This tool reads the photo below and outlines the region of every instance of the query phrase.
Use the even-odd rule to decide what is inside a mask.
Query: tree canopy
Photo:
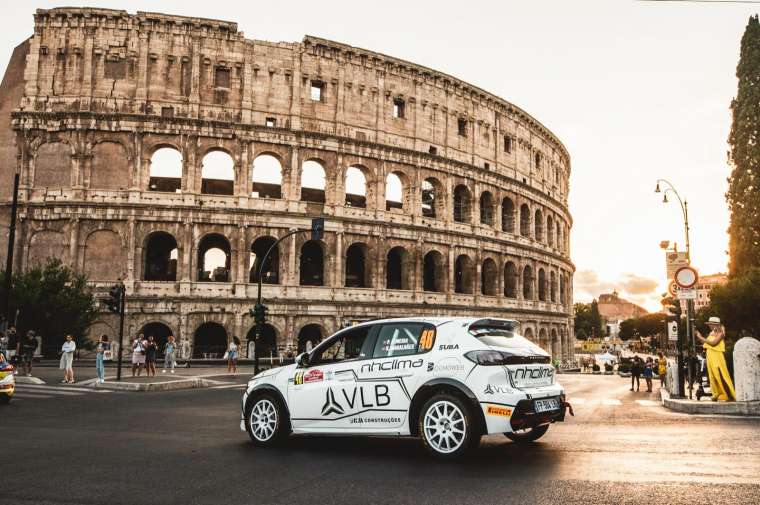
[[[600,337],[604,335],[602,319],[598,309],[598,302],[594,299],[591,304],[585,303],[574,303],[575,318],[574,325],[576,338],[583,339],[590,337]]]

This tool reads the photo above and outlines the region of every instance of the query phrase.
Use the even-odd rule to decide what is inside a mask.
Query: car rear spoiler
[[[473,330],[489,328],[498,329],[503,329],[511,331],[515,331],[519,327],[520,323],[515,320],[492,318],[483,318],[473,322],[469,325],[469,329]]]

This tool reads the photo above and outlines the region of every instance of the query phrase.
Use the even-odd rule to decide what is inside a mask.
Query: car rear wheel
[[[446,394],[436,394],[423,405],[419,421],[419,432],[428,451],[439,458],[452,459],[459,457],[469,449],[476,445],[473,440],[479,439],[474,432],[473,419],[467,406],[460,400],[454,396]]]
[[[245,423],[246,429],[251,439],[255,444],[263,446],[270,446],[282,439],[284,432],[283,425],[284,421],[283,414],[283,410],[276,399],[268,395],[261,395],[250,402],[245,417]]]
[[[508,433],[504,433],[505,436],[514,442],[523,443],[533,442],[543,436],[548,430],[549,424],[543,425]]]

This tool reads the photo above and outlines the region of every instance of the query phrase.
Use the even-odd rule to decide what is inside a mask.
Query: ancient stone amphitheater
[[[520,319],[525,334],[561,359],[572,354],[572,263],[568,253],[572,220],[567,207],[570,157],[562,143],[538,121],[513,104],[449,75],[386,55],[311,36],[296,44],[245,39],[235,23],[152,13],[86,8],[37,10],[33,36],[15,49],[0,88],[0,193],[5,257],[12,176],[22,174],[15,268],[22,269],[53,255],[86,275],[99,290],[123,278],[129,291],[127,333],[143,331],[164,339],[170,332],[179,338],[186,356],[219,357],[233,334],[245,340],[254,322],[246,315],[255,298],[258,267],[265,249],[289,230],[308,227],[312,216],[326,217],[324,242],[303,233],[285,240],[263,272],[264,294],[271,316],[260,346],[264,355],[280,355],[303,348],[343,326],[371,318],[414,315],[490,315]],[[116,319],[105,312],[90,334],[116,334]]]

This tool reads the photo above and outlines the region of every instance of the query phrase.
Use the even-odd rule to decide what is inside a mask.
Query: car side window
[[[380,327],[374,349],[373,358],[384,358],[410,355],[428,351],[432,346],[434,335],[434,329],[422,323],[401,323],[399,324],[387,324]]]
[[[344,331],[337,338],[332,341],[323,349],[319,350],[311,360],[312,364],[325,364],[357,359],[362,359],[370,356],[371,350],[367,349],[368,339],[373,328],[372,326],[363,326],[357,328]]]

